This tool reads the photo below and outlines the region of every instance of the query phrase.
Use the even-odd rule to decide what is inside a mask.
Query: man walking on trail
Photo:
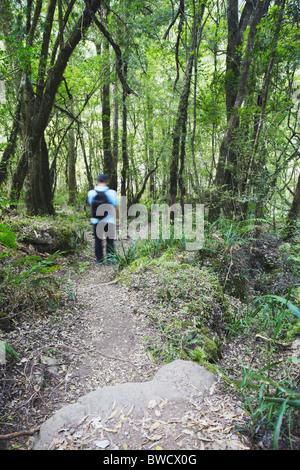
[[[88,202],[91,208],[91,217],[90,221],[93,227],[93,231],[95,240],[95,254],[97,263],[101,264],[104,262],[103,243],[104,238],[106,238],[106,253],[108,262],[114,262],[114,241],[116,237],[116,208],[119,204],[116,191],[113,190],[108,187],[108,178],[105,174],[100,174],[97,179],[97,184],[94,190],[90,190],[88,194]]]

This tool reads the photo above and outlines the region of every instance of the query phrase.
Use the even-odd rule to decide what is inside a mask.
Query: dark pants
[[[103,225],[102,223],[103,231],[104,235],[106,239],[106,251],[107,257],[115,255],[114,254],[114,234],[113,237],[107,236],[105,236],[105,233],[108,233],[110,235],[115,233],[115,228],[114,224],[107,224]],[[95,242],[95,254],[97,262],[99,263],[103,262],[104,258],[103,257],[103,246],[104,240],[98,236],[99,232],[99,227],[97,231],[97,228],[99,224],[94,224],[93,227]],[[98,235],[97,233],[98,230]]]

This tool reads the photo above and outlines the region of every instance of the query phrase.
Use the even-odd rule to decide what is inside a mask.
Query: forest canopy
[[[94,186],[96,177],[101,172],[108,174],[111,187],[127,198],[130,203],[143,201],[203,203],[210,223],[222,216],[237,219],[276,217],[284,221],[290,234],[296,225],[300,206],[299,150],[300,57],[299,39],[300,0],[121,0],[47,0],[0,0],[0,106],[1,122],[0,161],[1,207],[24,208],[29,215],[54,215],[58,199],[74,205],[85,200],[87,191]]]

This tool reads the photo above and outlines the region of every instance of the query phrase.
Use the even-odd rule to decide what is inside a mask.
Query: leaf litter
[[[72,301],[54,316],[45,316],[38,319],[27,319],[6,337],[19,353],[21,360],[17,363],[9,364],[2,373],[2,396],[6,401],[5,411],[2,417],[2,434],[15,429],[27,429],[41,424],[63,406],[76,402],[78,398],[98,388],[132,381],[141,382],[150,380],[162,364],[148,355],[143,338],[149,336],[153,337],[157,334],[150,320],[153,303],[139,291],[120,284],[102,285],[100,289],[98,284],[108,282],[116,276],[113,267],[104,267],[97,269],[91,262],[91,268],[83,275],[73,274],[71,280],[74,293]],[[189,410],[179,406],[175,407],[168,401],[145,403],[145,413],[141,420],[135,414],[135,406],[119,410],[114,402],[108,418],[86,416],[69,429],[64,428],[53,440],[49,449],[152,449],[159,444],[160,449],[248,449],[251,445],[235,431],[244,420],[242,409],[233,402],[233,397],[220,387],[213,395],[191,405]],[[8,440],[6,446],[27,449],[32,447],[33,439],[19,437]],[[56,360],[51,365],[56,367],[57,374],[51,373],[50,368],[41,358],[48,356]]]

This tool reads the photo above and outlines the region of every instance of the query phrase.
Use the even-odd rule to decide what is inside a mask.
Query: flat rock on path
[[[162,449],[173,449],[179,446],[177,440],[190,437],[188,426],[188,410],[192,405],[197,406],[205,396],[209,395],[216,381],[216,376],[197,364],[187,361],[177,360],[162,367],[151,381],[136,383],[128,383],[105,387],[87,394],[76,403],[65,407],[44,423],[34,446],[35,450],[52,449],[62,446],[69,448],[79,447],[93,449],[136,449],[147,448],[159,445]]]

